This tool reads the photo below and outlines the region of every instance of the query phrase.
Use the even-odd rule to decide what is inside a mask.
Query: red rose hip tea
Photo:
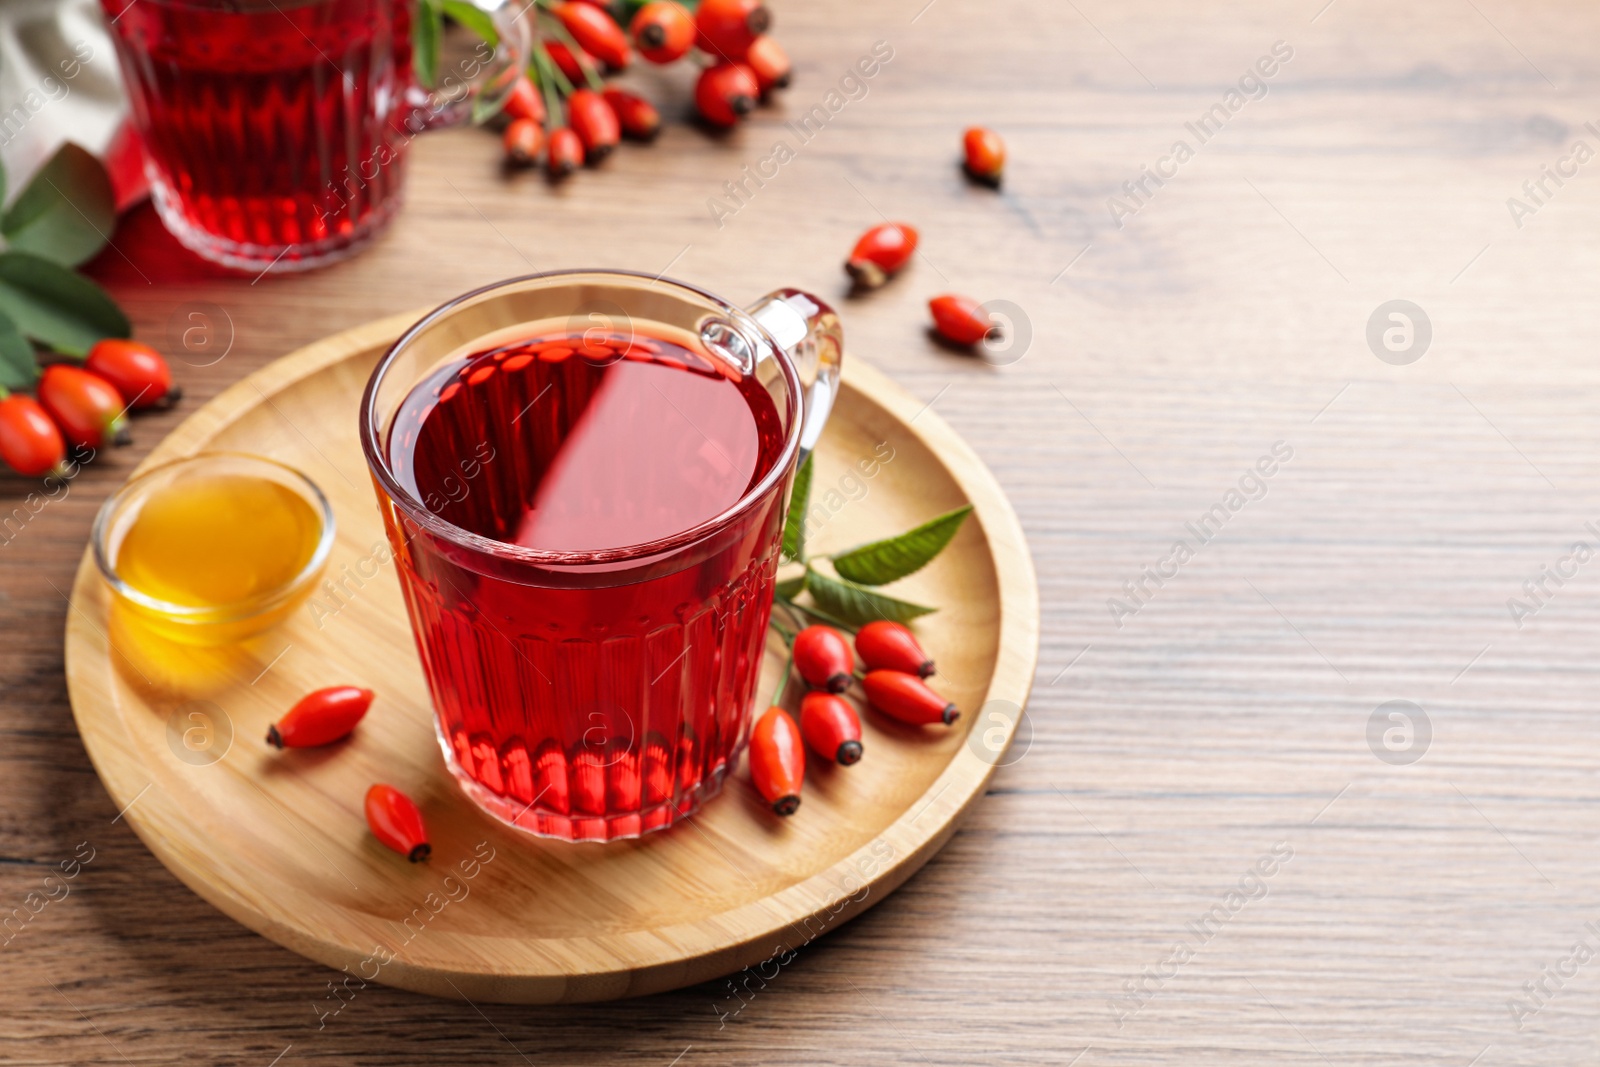
[[[363,400],[362,438],[395,555],[446,762],[470,798],[490,814],[525,831],[568,840],[611,840],[669,826],[715,794],[743,751],[763,661],[788,488],[801,451],[814,441],[838,381],[837,318],[819,302],[785,289],[748,314],[677,282],[616,272],[566,272],[509,281],[466,295],[430,314],[395,343],[374,372]],[[801,381],[789,349],[800,352],[813,380],[803,420]]]
[[[577,333],[545,336],[452,361],[416,386],[403,406],[390,440],[390,459],[397,476],[434,513],[455,525],[498,542],[554,551],[588,551],[644,544],[698,526],[730,508],[775,462],[784,437],[773,401],[764,388],[700,348],[665,339]]]
[[[153,201],[165,224],[181,242],[206,258],[254,272],[302,269],[341,258],[378,231],[398,207],[406,147],[417,131],[465,118],[463,94],[431,94],[416,84],[412,42],[417,0],[101,0],[116,45],[134,120],[147,151]],[[503,32],[501,56],[485,46],[449,70],[454,90],[475,79],[496,89],[503,69],[519,69],[520,36]],[[516,12],[475,0],[505,30]]]

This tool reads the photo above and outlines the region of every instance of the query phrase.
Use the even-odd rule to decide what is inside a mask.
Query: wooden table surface
[[[137,422],[138,446],[98,460],[1,548],[0,912],[19,906],[76,852],[93,860],[0,951],[0,1061],[9,1064],[1071,1064],[1548,1064],[1592,1061],[1600,986],[1600,911],[1588,879],[1600,873],[1594,642],[1600,637],[1599,320],[1590,319],[1600,236],[1600,90],[1592,55],[1600,11],[1574,2],[1316,0],[780,3],[777,30],[798,63],[795,85],[775,108],[721,140],[683,125],[552,192],[538,176],[502,177],[494,139],[473,130],[428,135],[415,146],[407,207],[392,230],[358,260],[308,276],[252,280],[214,273],[177,249],[143,208],[94,268],[150,337],[181,355],[182,408]],[[538,1009],[452,1003],[371,987],[318,1029],[331,973],[236,926],[179,885],[119,820],[77,740],[61,674],[66,590],[97,506],[163,431],[244,372],[326,333],[527,270],[589,265],[664,271],[744,301],[785,283],[842,297],[841,254],[882,213],[920,226],[926,255],[883,292],[841,303],[850,344],[954,423],[993,467],[1028,529],[1046,610],[1028,743],[944,852],[889,900],[736,995],[722,982],[623,1004]],[[924,299],[946,289],[1015,303],[1032,336],[995,367],[943,350],[923,336]],[[960,128],[978,121],[1003,131],[1014,159],[1001,194],[967,185],[953,164]],[[819,103],[880,40],[894,57],[805,144],[782,124]],[[795,154],[719,227],[706,203],[782,139]],[[1413,301],[1411,349],[1391,352],[1381,341],[1389,300]],[[198,310],[218,329],[209,348],[183,351],[180,334]],[[661,89],[674,110],[686,93],[678,71]],[[0,488],[8,511],[30,487],[8,478]]]

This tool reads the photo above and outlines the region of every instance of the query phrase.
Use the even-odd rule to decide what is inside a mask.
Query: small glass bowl
[[[102,575],[130,612],[149,629],[170,640],[189,645],[221,645],[242,641],[281,622],[308,597],[330,554],[335,534],[335,518],[329,502],[319,487],[301,471],[274,460],[245,453],[208,452],[162,464],[130,480],[103,504],[94,522],[91,537],[97,563]],[[185,605],[166,602],[131,585],[116,571],[115,562],[122,539],[150,495],[191,477],[236,474],[269,480],[289,489],[308,503],[321,522],[317,545],[305,566],[290,581],[237,602],[209,605]]]

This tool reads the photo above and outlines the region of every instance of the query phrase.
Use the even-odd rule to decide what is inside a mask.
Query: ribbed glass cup
[[[787,495],[806,429],[819,424],[800,415],[819,388],[830,399],[838,368],[837,320],[825,306],[793,292],[778,293],[752,315],[686,285],[622,272],[576,271],[515,279],[468,294],[430,314],[402,337],[375,368],[363,400],[361,432],[436,713],[439,740],[449,768],[473,801],[504,822],[542,836],[591,842],[631,837],[672,825],[716,794],[744,746],[762,663]],[[493,540],[452,525],[426,506],[395,472],[388,440],[406,396],[441,365],[511,337],[536,338],[557,326],[591,322],[596,314],[630,332],[702,338],[737,361],[772,398],[784,440],[775,460],[725,513],[650,543],[592,551],[543,551]],[[802,401],[800,373],[769,330],[782,330],[809,369],[827,366]]]
[[[438,90],[426,90],[414,81],[412,36],[418,0],[101,0],[119,57],[135,125],[143,138],[153,202],[166,227],[186,246],[208,259],[251,272],[305,270],[348,256],[381,230],[399,207],[407,146],[417,132],[463,119],[469,97],[481,87],[495,96],[506,91],[526,49],[526,27],[513,22],[520,9],[507,0],[473,0],[502,30],[499,47],[484,45],[440,76]]]

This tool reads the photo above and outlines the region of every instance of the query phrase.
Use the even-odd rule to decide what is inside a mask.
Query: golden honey
[[[312,587],[310,572],[325,542],[327,517],[318,500],[285,476],[293,473],[265,460],[216,456],[215,464],[199,464],[144,486],[114,515],[103,543],[103,558],[126,605],[161,636],[191,644],[217,644],[244,639],[282,620],[302,602]]]

